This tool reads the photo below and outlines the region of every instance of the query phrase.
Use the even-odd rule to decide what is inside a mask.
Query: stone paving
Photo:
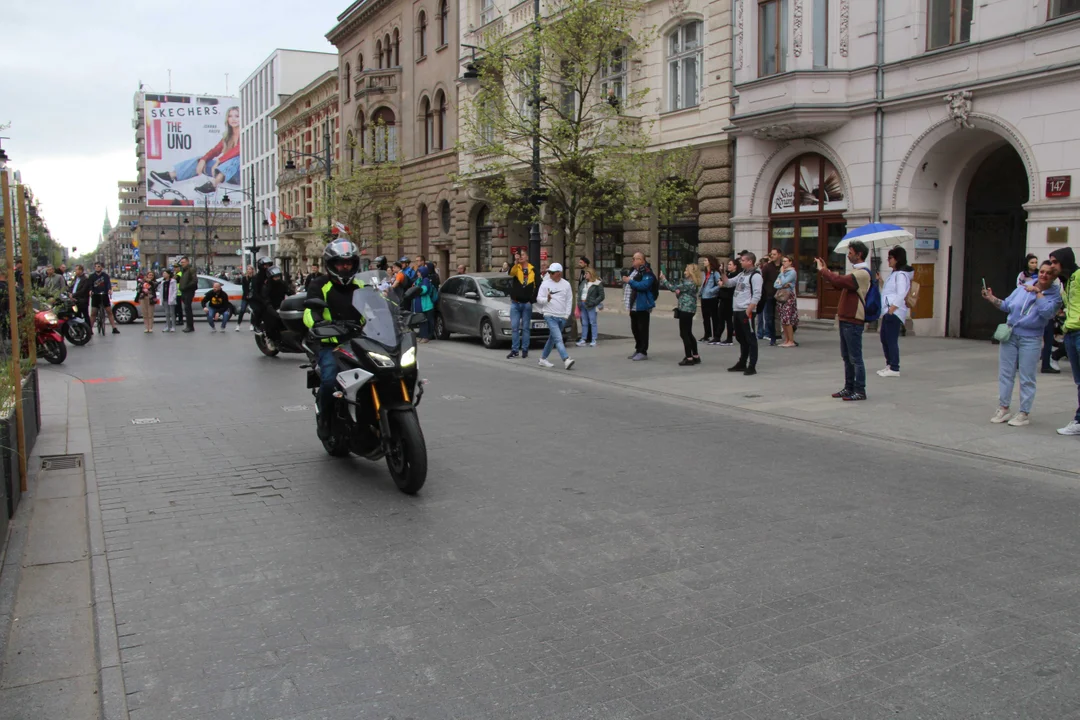
[[[146,719],[607,719],[1080,718],[1080,531],[1076,480],[1027,467],[887,442],[733,408],[655,396],[594,379],[576,379],[474,357],[473,345],[452,342],[421,350],[422,374],[431,381],[420,412],[430,452],[430,481],[417,499],[398,494],[382,464],[327,458],[314,435],[310,404],[296,357],[262,358],[248,332],[210,335],[201,327],[196,336],[144,336],[136,330],[73,349],[61,371],[88,381],[85,387],[129,717]]]

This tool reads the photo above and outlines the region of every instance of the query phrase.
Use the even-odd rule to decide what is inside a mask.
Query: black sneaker
[[[195,188],[195,191],[201,194],[207,195],[214,194],[217,188],[212,181],[208,181],[203,184]]]
[[[519,357],[519,352],[515,350],[513,350],[507,355],[507,359],[515,359]]]
[[[1041,368],[1041,372],[1045,374],[1059,374],[1061,373],[1060,369],[1055,369],[1049,366]]]
[[[862,401],[867,399],[866,393],[857,392],[853,392],[841,398],[845,401]]]
[[[528,351],[526,350],[521,352],[521,358],[523,359],[527,359],[528,357]]]
[[[112,334],[118,335],[120,332],[117,328],[113,327],[112,330]]]
[[[700,338],[698,342],[703,343],[710,343],[712,340],[712,338],[705,336],[707,337],[704,337]]]
[[[727,341],[722,341],[718,343],[721,346],[732,346],[734,343],[730,340],[725,340]]]
[[[756,368],[752,367],[750,367],[745,370],[743,374],[746,376],[750,376],[758,374],[757,373]]]
[[[185,328],[181,331],[184,333],[189,333],[194,332],[194,329],[190,328]]]
[[[728,372],[745,372],[747,368],[744,364],[739,363],[727,369]]]
[[[676,364],[679,366],[691,366],[696,365],[692,358],[685,358]]]
[[[174,180],[166,173],[161,173],[153,170],[150,174],[152,179],[163,184],[167,186],[171,186]]]
[[[844,399],[853,393],[845,387],[839,391],[832,394],[831,397],[838,399]]]

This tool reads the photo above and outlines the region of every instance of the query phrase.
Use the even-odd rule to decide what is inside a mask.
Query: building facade
[[[332,172],[340,163],[339,96],[338,71],[336,67],[319,76],[306,86],[287,98],[283,98],[278,108],[270,114],[270,121],[274,124],[278,149],[277,156],[282,159],[276,179],[279,198],[276,222],[279,241],[277,255],[285,272],[303,271],[313,262],[319,262],[329,231],[330,215],[328,211],[327,194],[330,189],[326,172],[328,166]],[[285,162],[291,158],[296,168],[288,169]],[[321,163],[298,152],[323,158]],[[330,152],[327,164],[327,147]]]
[[[182,255],[187,255],[200,271],[211,267],[216,271],[240,267],[240,213],[238,207],[217,207],[186,205],[147,205],[146,126],[144,108],[144,95],[141,91],[134,94],[132,123],[136,141],[136,166],[138,177],[134,185],[134,196],[129,184],[127,192],[121,184],[121,207],[126,209],[124,216],[136,221],[131,239],[138,241],[138,268],[157,270],[169,266]],[[137,261],[132,252],[132,262]]]
[[[840,270],[846,259],[831,251],[846,231],[875,219],[904,226],[916,238],[905,247],[921,289],[913,327],[923,334],[989,338],[1001,315],[979,297],[983,282],[1000,293],[1011,287],[1028,251],[1040,256],[1075,239],[1080,229],[1080,203],[1071,197],[1071,179],[1080,169],[1080,145],[1075,130],[1080,111],[1080,4],[1074,0],[1001,0],[984,4],[965,0],[890,0],[886,3],[845,0],[735,0],[735,113],[731,120],[737,141],[734,232],[737,246],[761,253],[773,247],[792,255],[797,262],[800,314],[828,318],[835,315],[837,293],[819,286],[812,258],[819,256]]]
[[[732,17],[730,0],[684,0],[675,3],[647,2],[640,21],[643,34],[654,38],[636,57],[619,57],[605,70],[604,86],[624,98],[628,92],[645,92],[641,122],[648,124],[652,136],[649,152],[692,147],[690,166],[682,179],[692,183],[693,197],[684,211],[665,219],[654,214],[634,224],[602,223],[587,229],[575,252],[588,256],[606,284],[616,284],[620,268],[629,266],[634,252],[643,251],[655,266],[673,277],[681,276],[683,266],[706,254],[729,255],[733,157],[727,129],[731,109]],[[469,249],[469,270],[497,269],[510,258],[512,249],[528,246],[529,226],[513,217],[497,218],[481,193],[471,187],[463,191],[457,245]],[[461,31],[461,64],[468,63],[472,55],[465,46],[483,46],[486,32],[525,33],[533,20],[533,5],[509,0],[458,0]],[[541,224],[542,260],[566,262],[565,242],[548,225]],[[474,89],[459,81],[462,98],[470,97]]]
[[[278,210],[278,192],[276,183],[279,167],[275,126],[271,114],[278,108],[281,97],[291,95],[307,85],[312,79],[337,66],[337,57],[330,53],[275,49],[240,86],[241,114],[241,183],[244,190],[241,199],[241,209],[245,221],[243,225],[243,244],[245,248],[255,245],[260,246],[260,253],[275,257],[277,253],[279,226],[262,223]],[[258,237],[252,239],[250,215],[254,208],[257,220],[255,226]],[[249,197],[254,182],[254,197]]]
[[[363,171],[362,164],[385,163],[400,167],[401,187],[366,227],[352,228],[354,237],[372,256],[383,255],[392,258],[405,254],[421,254],[437,263],[443,278],[468,250],[456,243],[462,195],[451,179],[458,169],[457,153],[456,82],[459,72],[457,7],[448,0],[359,0],[343,11],[327,38],[338,48],[342,129],[343,167],[348,172]]]

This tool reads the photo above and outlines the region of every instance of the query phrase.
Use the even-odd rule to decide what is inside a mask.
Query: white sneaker
[[[887,368],[878,372],[881,377],[895,377],[900,376],[900,371],[895,371]]]
[[[576,346],[581,347],[585,346],[587,343],[583,340],[581,340],[574,344],[576,344]]]
[[[239,325],[235,328],[235,332],[240,332],[241,328]]]
[[[597,347],[597,341],[593,341],[588,345],[591,347]]]
[[[541,357],[538,361],[538,365],[541,367],[550,368],[554,366],[551,362]]]
[[[568,357],[564,362],[564,369],[569,370],[574,366],[575,360]]]
[[[1029,425],[1030,422],[1028,413],[1022,412],[1018,412],[1012,419],[1008,421],[1008,425],[1014,427],[1019,427]]]
[[[1010,413],[1008,409],[999,407],[995,415],[991,418],[991,422],[995,424],[999,424],[1008,421],[1010,417]]]
[[[1058,434],[1067,436],[1072,435],[1080,436],[1080,422],[1073,420],[1064,427],[1057,430]]]

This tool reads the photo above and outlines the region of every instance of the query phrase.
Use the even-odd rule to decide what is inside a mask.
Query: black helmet
[[[268,279],[281,279],[284,277],[281,268],[275,266],[268,269]]]
[[[327,245],[323,253],[323,264],[326,272],[332,280],[344,285],[350,283],[360,268],[360,256],[358,248],[351,241],[339,239]],[[340,261],[347,261],[347,266],[339,268]]]
[[[385,256],[377,256],[373,261],[374,266],[378,270],[387,270],[388,266],[387,259]]]
[[[258,259],[256,265],[258,270],[263,270],[265,267],[273,264],[271,258],[263,256]]]

